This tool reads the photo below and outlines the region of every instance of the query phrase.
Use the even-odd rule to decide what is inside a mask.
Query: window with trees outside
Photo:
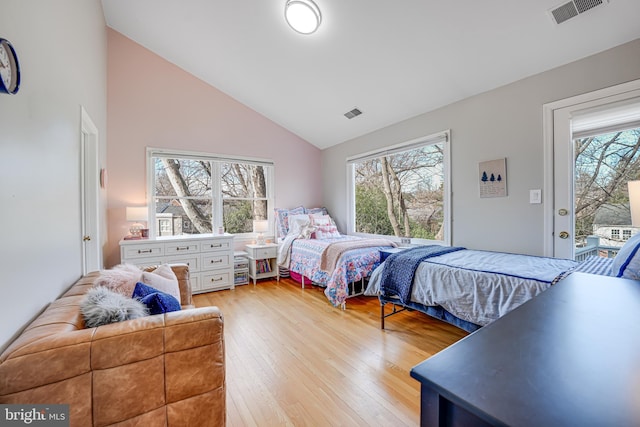
[[[251,159],[223,157],[198,153],[174,152],[156,149],[148,149],[147,153],[148,159],[150,206],[149,226],[154,236],[189,235],[216,233],[222,226],[225,232],[240,235],[253,232],[253,219],[268,220],[273,204],[273,162]]]
[[[411,242],[432,241],[450,244],[449,157],[449,131],[418,139],[348,159],[350,186],[350,216],[349,231],[360,234],[411,238]]]
[[[620,125],[620,128],[610,132],[601,132],[597,129],[580,133],[574,138],[575,178],[575,245],[578,250],[588,244],[587,239],[591,236],[600,237],[600,245],[605,248],[618,248],[638,230],[631,223],[631,217],[627,181],[640,179],[640,127],[627,128],[631,125]],[[610,229],[610,236],[606,236],[606,229]]]

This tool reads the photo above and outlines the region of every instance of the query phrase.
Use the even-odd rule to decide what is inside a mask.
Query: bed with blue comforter
[[[571,272],[578,271],[610,275],[612,268],[613,259],[593,257],[583,262],[554,258],[432,245],[412,248],[390,255],[372,274],[365,295],[378,295],[381,303],[381,324],[384,329],[384,305],[391,302],[396,313],[396,306],[418,310],[470,332],[490,323],[542,292]]]

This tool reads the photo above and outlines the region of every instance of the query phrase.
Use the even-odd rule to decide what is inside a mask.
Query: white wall
[[[100,0],[3,0],[0,16],[0,37],[8,39],[17,51],[22,72],[22,83],[17,95],[0,95],[0,199],[2,225],[0,251],[0,347],[4,344],[29,320],[81,275],[80,184],[79,174],[80,158],[80,112],[83,105],[99,130],[102,146],[101,161],[106,158],[106,31]]]
[[[345,159],[349,156],[449,129],[452,135],[452,243],[464,247],[539,255],[543,255],[543,204],[529,204],[529,189],[543,189],[544,174],[542,106],[546,103],[640,78],[640,39],[570,64],[519,81],[398,123],[323,151],[323,181],[325,205],[338,221],[339,229],[346,229],[347,204]],[[507,157],[508,198],[480,199],[477,180],[478,162]]]

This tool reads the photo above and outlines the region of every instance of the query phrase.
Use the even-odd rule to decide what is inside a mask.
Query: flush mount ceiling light
[[[285,7],[285,19],[292,29],[302,34],[310,34],[316,31],[321,23],[322,17],[318,6],[311,0],[287,0]]]

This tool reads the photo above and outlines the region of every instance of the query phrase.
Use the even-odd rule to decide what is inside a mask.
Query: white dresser
[[[121,262],[143,266],[155,265],[165,263],[184,263],[189,265],[190,277],[193,293],[200,293],[224,289],[234,289],[234,252],[233,235],[229,234],[216,235],[211,234],[190,237],[180,236],[173,236],[144,240],[120,240]]]

